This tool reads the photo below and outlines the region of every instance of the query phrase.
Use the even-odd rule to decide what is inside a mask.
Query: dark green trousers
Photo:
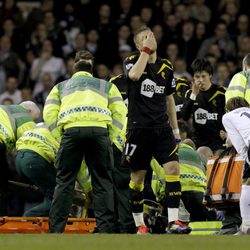
[[[62,233],[66,225],[70,209],[72,204],[74,187],[77,174],[80,168],[83,157],[84,157],[88,166],[91,166],[89,170],[92,178],[93,194],[93,206],[96,219],[97,231],[100,233],[113,233],[115,228],[114,213],[114,200],[112,174],[113,164],[113,153],[111,144],[108,135],[107,129],[95,127],[76,127],[74,128],[70,128],[64,131],[61,142],[56,161],[57,174],[56,179],[56,187],[52,204],[49,216],[49,231],[52,233]]]
[[[182,194],[181,198],[183,202],[185,207],[190,214],[190,220],[191,222],[200,221],[210,221],[213,219],[210,215],[207,209],[202,203],[204,193],[203,192],[195,191],[183,191]]]
[[[16,159],[16,169],[19,175],[27,178],[31,180],[44,194],[44,198],[43,202],[36,206],[26,211],[23,216],[31,217],[36,216],[47,217],[49,214],[55,186],[56,184],[56,171],[54,165],[49,163],[49,162],[37,153],[33,151],[29,150],[21,150],[17,152]]]
[[[130,174],[130,168],[124,164],[123,165],[121,164],[122,152],[114,145],[113,144],[114,163],[114,167],[113,176],[115,191],[115,212],[117,224],[117,231],[121,233],[135,233],[135,225],[133,217],[129,200],[130,200],[130,192],[129,188]]]
[[[4,143],[0,143],[0,216],[6,216],[7,214],[8,200],[8,196],[7,194],[8,190],[7,190],[9,175],[10,175],[9,164],[8,166],[7,156],[6,147]]]
[[[222,227],[218,234],[223,234],[221,235],[228,234],[234,234],[238,232],[240,226],[242,221],[240,213],[240,208],[238,207],[234,208],[230,208],[224,211],[223,210]]]

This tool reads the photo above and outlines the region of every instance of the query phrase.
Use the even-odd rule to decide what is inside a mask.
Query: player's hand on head
[[[147,47],[153,51],[155,51],[157,47],[156,39],[155,38],[153,32],[149,31],[151,32],[148,32],[146,36],[144,38],[143,43],[143,47]]]

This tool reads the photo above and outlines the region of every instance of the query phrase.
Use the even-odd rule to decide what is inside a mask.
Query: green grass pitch
[[[135,250],[181,250],[179,249],[188,250],[241,250],[250,249],[250,235],[237,236],[231,235],[225,236],[211,235],[207,236],[177,235],[107,235],[101,234],[89,235],[41,234],[0,234],[0,250],[58,250]]]

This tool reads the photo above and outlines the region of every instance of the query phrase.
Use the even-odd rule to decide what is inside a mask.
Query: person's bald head
[[[30,101],[25,101],[19,104],[26,109],[31,115],[33,119],[34,120],[38,119],[40,115],[40,110],[39,108],[34,102]]]
[[[209,160],[207,159],[213,156],[213,151],[208,147],[206,146],[202,146],[197,149],[197,153],[206,160]]]
[[[190,146],[194,149],[196,149],[196,146],[194,142],[192,142],[194,141],[188,138],[184,140],[183,141],[183,142],[181,143],[186,144]]]
[[[250,68],[250,53],[248,53],[243,59],[242,63],[242,67],[244,71],[249,70]]]

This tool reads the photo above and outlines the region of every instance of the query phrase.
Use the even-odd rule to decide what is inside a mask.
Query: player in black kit
[[[193,120],[194,132],[194,137],[193,139],[197,147],[204,146],[208,146],[214,151],[222,148],[224,141],[226,132],[225,134],[224,128],[222,124],[222,117],[225,113],[225,87],[216,85],[211,82],[211,78],[213,73],[213,68],[207,60],[203,59],[195,59],[191,66],[193,73],[193,81],[191,89],[187,91],[184,103],[182,110],[182,118],[187,121],[191,116]]]
[[[179,139],[179,132],[177,123],[174,98],[172,94],[175,90],[175,82],[173,79],[173,71],[172,64],[167,60],[158,58],[156,53],[157,45],[154,35],[148,27],[142,27],[134,34],[134,42],[139,52],[125,59],[124,64],[125,74],[127,78],[128,88],[128,115],[127,138],[124,153],[125,160],[131,166],[130,194],[131,204],[133,215],[137,228],[137,234],[146,234],[150,232],[145,225],[143,217],[143,197],[144,181],[147,169],[153,156],[164,168],[166,183],[166,204],[168,215],[169,225],[167,229],[167,233],[190,233],[190,228],[183,225],[178,221],[178,210],[181,193],[181,188],[179,178],[179,168],[177,152],[177,146],[175,138]]]

